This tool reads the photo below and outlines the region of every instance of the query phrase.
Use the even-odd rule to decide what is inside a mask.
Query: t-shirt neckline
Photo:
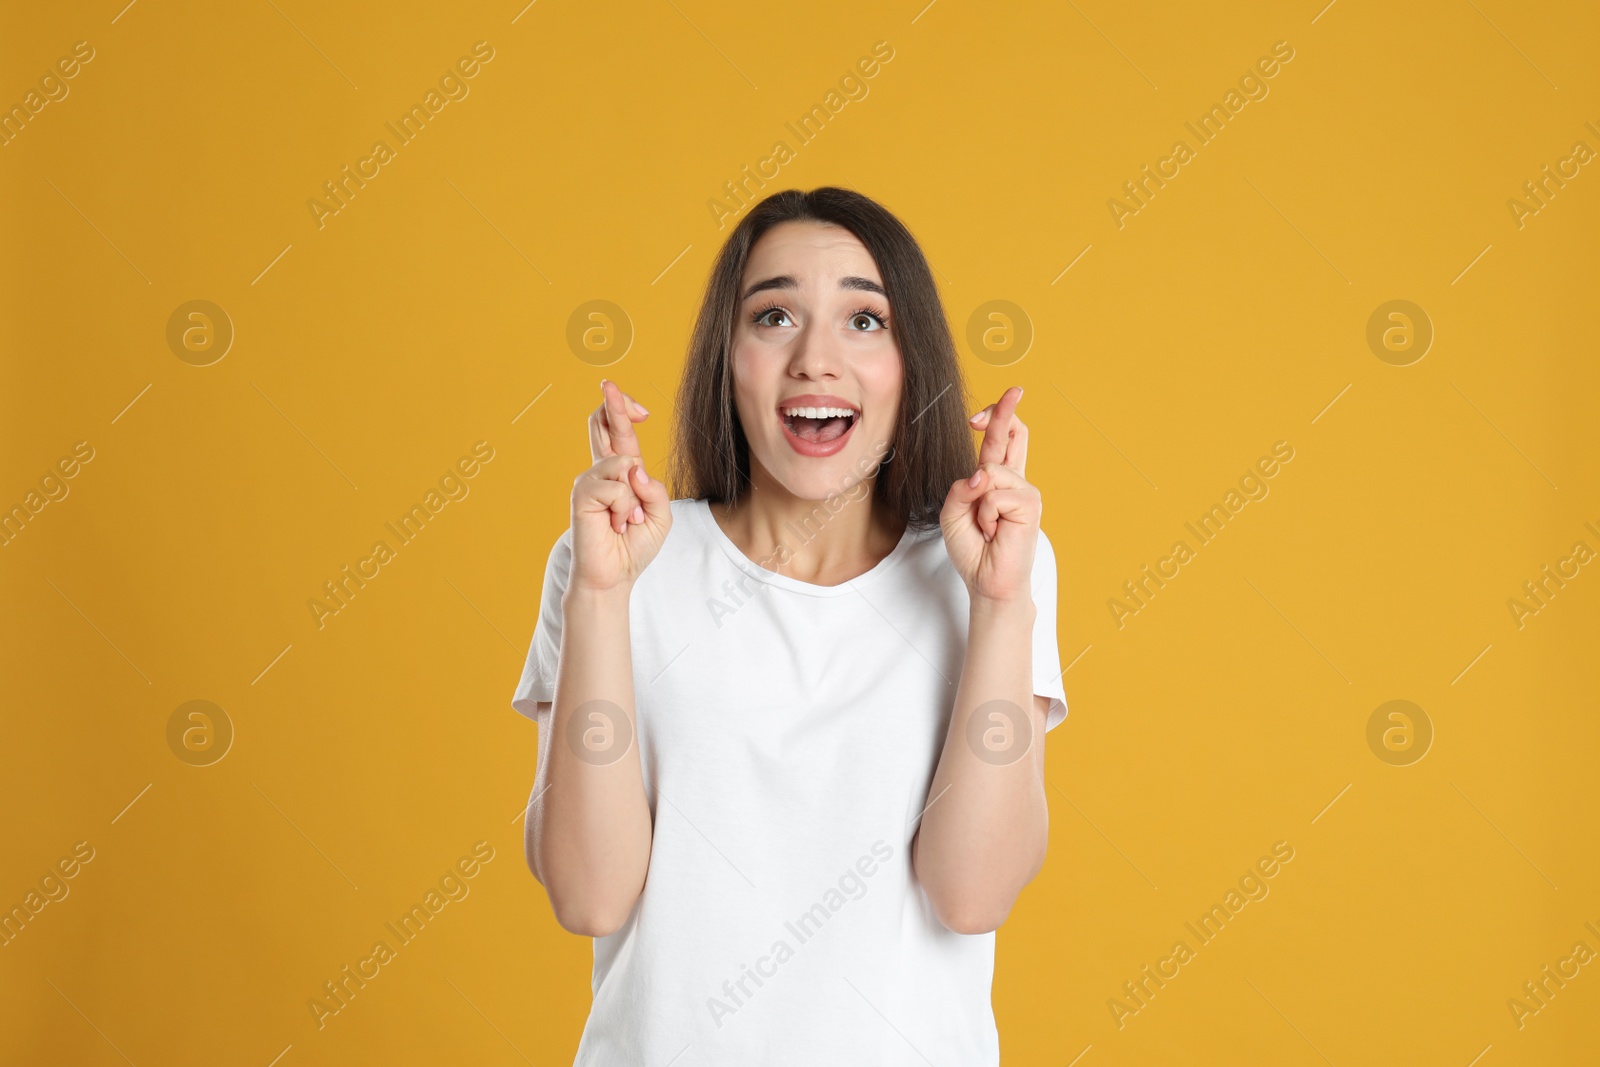
[[[758,580],[777,587],[808,595],[823,597],[843,595],[872,582],[894,567],[906,554],[923,533],[908,525],[894,549],[868,571],[835,586],[813,584],[763,567],[744,553],[722,529],[711,512],[708,499],[701,498],[694,501],[694,512],[703,526],[706,536],[716,543],[740,570]]]

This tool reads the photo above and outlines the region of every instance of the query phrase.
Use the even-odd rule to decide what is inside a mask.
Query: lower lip
[[[797,437],[791,431],[780,412],[779,420],[785,439],[793,450],[807,457],[818,458],[830,456],[842,450],[861,420],[859,414],[852,422],[849,429],[837,438],[827,442],[812,442]]]

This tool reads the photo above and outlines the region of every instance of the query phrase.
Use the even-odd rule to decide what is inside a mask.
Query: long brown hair
[[[914,529],[934,526],[952,483],[976,469],[976,452],[966,414],[968,399],[951,332],[927,260],[909,230],[889,211],[865,195],[835,187],[822,187],[806,192],[792,188],[764,198],[740,222],[724,244],[713,267],[696,320],[676,404],[676,419],[667,467],[671,496],[737,503],[751,486],[748,442],[735,412],[730,345],[740,302],[739,288],[751,249],[765,232],[780,223],[809,221],[837,225],[853,233],[869,251],[881,273],[903,368],[901,400],[887,460],[878,471],[874,498]]]

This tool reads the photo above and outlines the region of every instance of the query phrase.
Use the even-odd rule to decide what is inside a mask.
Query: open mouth
[[[789,442],[796,451],[809,456],[827,456],[839,450],[860,418],[860,412],[850,407],[831,405],[781,405],[778,411]]]

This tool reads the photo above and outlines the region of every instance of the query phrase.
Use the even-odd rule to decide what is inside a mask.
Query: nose
[[[792,376],[809,380],[839,379],[843,364],[843,356],[839,349],[837,340],[824,328],[820,328],[814,323],[807,323],[801,330],[794,343],[789,369]]]

